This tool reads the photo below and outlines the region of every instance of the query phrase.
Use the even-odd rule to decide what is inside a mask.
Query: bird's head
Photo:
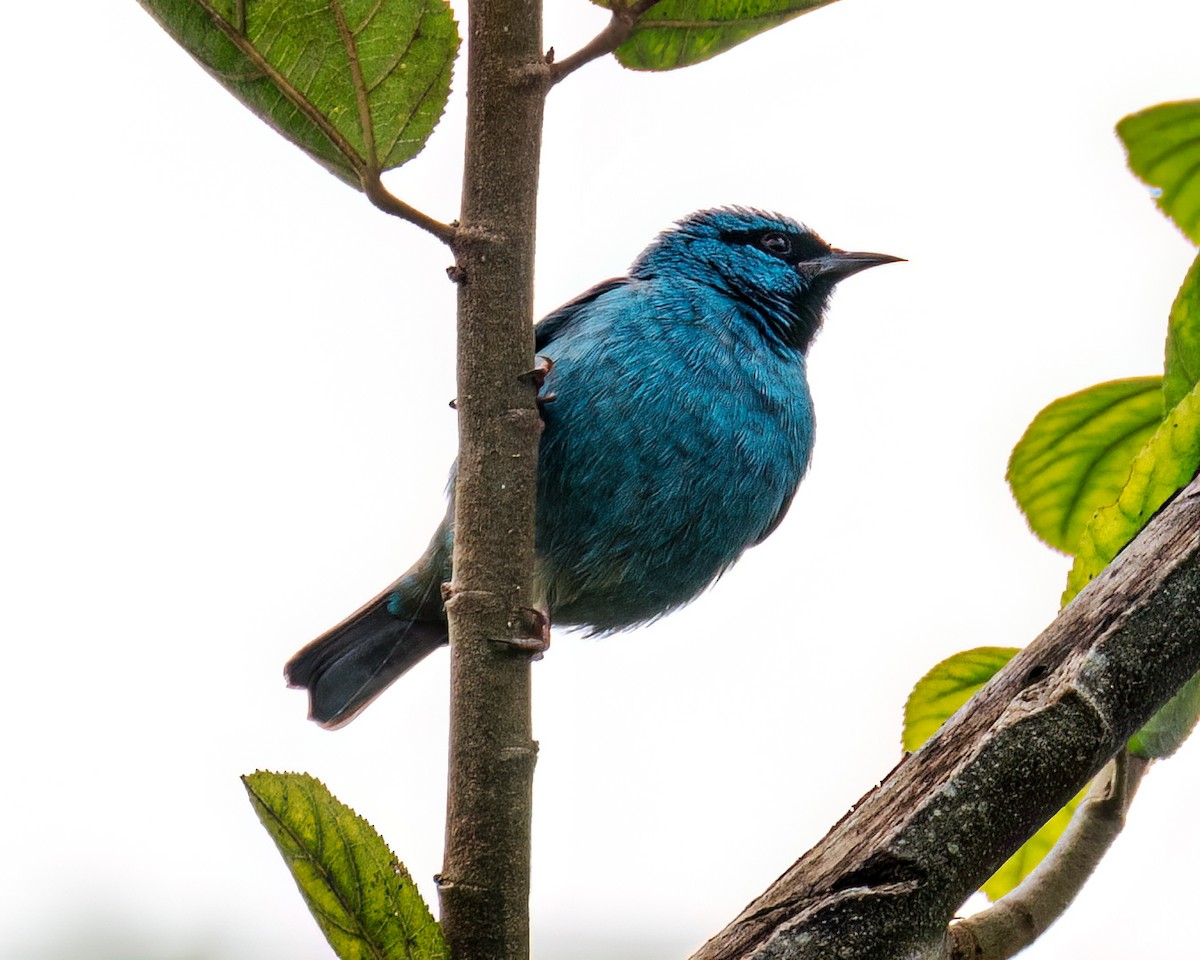
[[[782,348],[805,351],[819,329],[830,294],[838,281],[862,270],[902,258],[881,254],[843,251],[831,247],[810,229],[788,217],[746,208],[726,207],[693,213],[662,234],[634,261],[629,274],[640,279],[671,275],[706,284],[742,302],[768,341]]]

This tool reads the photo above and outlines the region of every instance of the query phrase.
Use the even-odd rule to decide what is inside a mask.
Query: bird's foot
[[[556,399],[556,394],[551,393],[543,395],[540,392],[550,371],[553,367],[553,362],[550,358],[540,355],[535,357],[535,368],[518,375],[518,380],[531,384],[538,395],[536,400],[540,412],[544,404],[552,402]],[[449,402],[450,408],[457,410],[457,397]]]
[[[493,642],[514,651],[528,654],[532,660],[540,660],[550,645],[550,622],[548,609],[524,607],[518,609],[517,616],[508,623],[510,635],[504,638],[494,638]],[[495,595],[479,591],[460,591],[453,580],[441,584],[441,597],[447,608],[462,603],[464,598],[473,597],[479,600],[483,599],[496,600]],[[489,604],[490,609],[494,611],[495,607]]]
[[[549,358],[538,354],[535,358],[535,364],[533,369],[521,375],[522,379],[526,380],[534,385],[535,389],[540,390],[544,383],[547,376],[553,368],[553,361]]]
[[[539,355],[535,357],[535,364],[533,369],[522,374],[520,378],[532,385],[538,394],[537,399],[539,410],[546,404],[554,401],[557,397],[555,393],[540,394],[545,382],[554,365],[550,358]]]
[[[547,611],[535,608],[520,608],[521,618],[512,625],[516,628],[514,636],[502,641],[513,649],[530,654],[531,660],[541,660],[550,645],[550,621]]]

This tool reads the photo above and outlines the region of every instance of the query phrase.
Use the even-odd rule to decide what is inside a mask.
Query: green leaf
[[[980,889],[993,902],[1010,892],[1033,871],[1062,836],[1076,809],[1086,796],[1090,784],[1085,787],[1063,807],[1008,860],[1004,863]]]
[[[1115,502],[1097,512],[1081,536],[1063,600],[1064,606],[1117,555],[1165,502],[1192,479],[1200,465],[1200,383],[1172,409],[1133,461],[1128,481]]]
[[[915,751],[943,725],[945,721],[985,684],[1018,652],[1018,648],[982,647],[955,654],[939,663],[917,682],[906,703],[902,743],[906,751]]]
[[[414,885],[410,875],[370,824],[332,796],[321,782],[306,774],[258,772],[242,778],[256,812],[278,847],[310,909],[337,955],[344,960],[448,960],[449,953],[440,929]]]
[[[1174,407],[1200,380],[1200,257],[1197,257],[1190,268],[1173,304],[1170,315],[1166,348],[1165,373],[1163,387],[1166,410]]]
[[[1141,730],[1130,739],[1128,749],[1137,756],[1149,759],[1164,758],[1173,754],[1190,735],[1200,717],[1200,673],[1188,681],[1166,705],[1159,710]]]
[[[263,120],[353,187],[409,160],[420,151],[444,111],[459,40],[453,15],[445,0],[276,0],[253,3],[243,0],[139,0],[152,16],[212,75]]]
[[[1066,553],[1074,553],[1084,530],[1096,511],[1115,502],[1127,482],[1132,461],[1162,421],[1164,409],[1161,377],[1143,377],[1100,384],[1057,400],[1038,413],[1016,445],[1010,458],[1007,475],[1010,487],[1032,530],[1050,545]]]
[[[630,69],[661,71],[683,67],[702,62],[724,52],[756,35],[829,3],[834,0],[662,0],[640,17],[630,36],[616,51],[615,56],[622,65]],[[600,5],[612,9],[615,0],[593,0]]]
[[[1158,205],[1193,242],[1200,243],[1200,100],[1160,104],[1122,119],[1117,126],[1117,132],[1125,145],[1131,170],[1147,184],[1161,191],[1157,198]]]

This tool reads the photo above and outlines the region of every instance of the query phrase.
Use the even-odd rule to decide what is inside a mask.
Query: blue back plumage
[[[541,390],[543,420],[537,496],[536,603],[546,609],[553,623],[605,633],[655,619],[693,599],[780,522],[810,462],[814,432],[813,410],[806,377],[806,351],[817,333],[834,284],[857,271],[898,258],[834,250],[801,224],[782,216],[732,206],[693,214],[656,238],[634,261],[628,276],[600,284],[547,316],[536,328],[537,353],[551,362]],[[390,682],[447,639],[439,586],[451,575],[453,503],[425,553],[409,571],[362,609],[300,651],[287,666],[289,682],[310,690],[310,716],[327,727],[345,724]]]

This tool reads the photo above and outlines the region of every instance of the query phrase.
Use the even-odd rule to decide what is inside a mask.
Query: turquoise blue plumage
[[[548,315],[536,327],[536,352],[549,363],[540,391],[544,427],[538,457],[535,599],[553,623],[603,634],[655,620],[693,599],[780,523],[809,464],[814,439],[814,413],[806,375],[806,357],[836,283],[855,272],[899,258],[833,249],[806,227],[786,217],[743,208],[722,208],[694,213],[663,233],[636,258],[627,276],[601,283]],[[439,585],[451,577],[453,503],[424,554],[408,572],[355,614],[301,650],[285,668],[289,684],[309,688],[311,717],[325,727],[340,727],[417,661],[448,641]]]

